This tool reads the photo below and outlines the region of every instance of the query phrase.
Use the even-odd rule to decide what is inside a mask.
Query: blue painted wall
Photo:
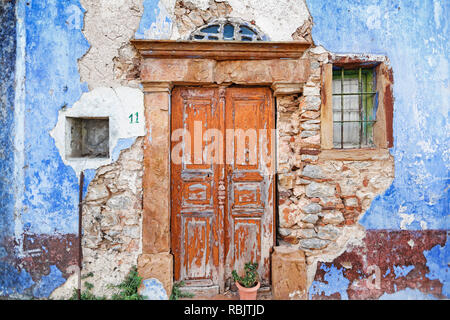
[[[306,0],[314,21],[313,38],[316,44],[324,46],[327,50],[337,53],[369,53],[386,55],[390,60],[394,75],[394,146],[391,151],[395,159],[395,178],[390,188],[382,195],[375,199],[361,221],[367,229],[399,229],[402,218],[399,213],[414,215],[414,221],[406,227],[411,230],[430,229],[449,229],[449,204],[450,200],[449,175],[450,154],[448,149],[450,144],[450,131],[448,126],[450,93],[449,88],[449,36],[448,22],[450,2],[445,0],[406,1],[374,0],[356,0],[328,1]]]
[[[360,222],[367,230],[400,230],[403,221],[403,228],[409,230],[439,229],[444,231],[449,229],[449,196],[450,132],[448,123],[450,94],[449,87],[449,36],[448,22],[450,2],[445,0],[406,1],[374,0],[354,0],[328,1],[306,0],[314,21],[313,36],[315,43],[334,53],[367,53],[384,55],[389,58],[394,75],[394,147],[390,150],[395,160],[395,177],[392,184],[383,195],[377,197]],[[445,246],[437,245],[430,250],[423,252],[429,272],[426,277],[431,280],[438,280],[442,285],[442,295],[449,297],[450,270],[448,264],[450,257],[448,238]],[[328,282],[314,281],[309,294],[315,294],[329,296],[334,293],[340,293],[341,298],[346,298],[348,286],[333,264],[325,271]],[[408,288],[391,294],[384,293],[381,299],[434,299],[435,296]],[[406,277],[415,270],[413,265],[395,266],[396,277]],[[414,218],[411,223],[405,223],[404,217]],[[397,249],[393,244],[393,256]]]
[[[22,214],[22,220],[29,232],[37,234],[77,233],[78,181],[73,168],[65,166],[49,132],[55,127],[59,110],[64,107],[71,107],[87,88],[80,83],[77,60],[88,50],[89,46],[81,31],[83,15],[79,1],[69,0],[49,0],[45,1],[28,1],[26,8],[26,70],[25,151],[25,179],[24,210]],[[75,21],[81,21],[78,25]]]
[[[11,186],[13,184],[14,152],[14,137],[11,133],[13,129],[14,115],[15,66],[16,56],[16,35],[15,28],[16,24],[15,11],[15,1],[5,2],[0,2],[0,44],[1,42],[0,52],[0,150],[0,244],[4,238],[13,235],[13,225],[14,195]],[[6,254],[4,249],[0,246],[0,259]]]
[[[143,0],[144,11],[141,19],[139,27],[135,35],[135,39],[169,39],[172,26],[172,20],[167,14],[165,9],[159,5],[161,1],[157,0]]]
[[[77,61],[90,47],[82,32],[83,10],[78,0],[67,0],[27,1],[17,0],[18,19],[23,21],[25,32],[19,39],[25,46],[25,58],[18,62],[25,66],[24,127],[17,132],[24,135],[24,186],[20,190],[24,201],[18,206],[22,208],[14,225],[13,209],[14,199],[10,192],[13,186],[12,161],[13,152],[11,132],[14,91],[14,75],[16,24],[14,17],[14,1],[0,7],[7,13],[2,16],[0,36],[9,46],[1,46],[2,67],[8,71],[1,75],[2,88],[1,111],[5,110],[5,116],[0,117],[1,127],[0,141],[2,145],[0,166],[2,172],[0,183],[1,232],[11,244],[14,227],[23,230],[23,235],[34,235],[36,239],[44,237],[63,238],[77,233],[78,223],[78,180],[72,168],[64,165],[53,140],[49,133],[56,123],[59,110],[64,107],[71,107],[88,88],[80,82]],[[56,266],[38,265],[35,269],[27,271],[20,259],[20,255],[8,248],[3,248],[3,255],[0,259],[0,295],[27,295],[41,298],[47,296],[65,281],[60,270]],[[41,255],[47,255],[49,248],[41,247]],[[4,84],[10,84],[6,89]]]

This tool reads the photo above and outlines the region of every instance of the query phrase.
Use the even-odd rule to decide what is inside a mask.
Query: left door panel
[[[183,281],[190,286],[216,286],[223,280],[220,276],[220,253],[223,241],[221,237],[223,228],[220,224],[223,219],[223,213],[217,202],[217,186],[221,177],[221,166],[212,161],[215,151],[213,133],[222,131],[223,115],[223,106],[219,102],[217,89],[211,88],[201,88],[175,87],[172,93],[172,105],[171,116],[172,120],[171,165],[171,190],[172,212],[171,227],[172,247],[175,258],[174,273],[175,281]]]

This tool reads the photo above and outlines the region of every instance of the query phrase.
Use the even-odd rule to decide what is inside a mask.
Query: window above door
[[[190,34],[189,40],[209,40],[232,41],[267,41],[268,37],[261,32],[253,23],[236,18],[219,18],[221,19],[216,19],[205,25],[198,28]]]

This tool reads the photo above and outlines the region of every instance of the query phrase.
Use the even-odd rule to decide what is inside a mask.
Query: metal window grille
[[[210,40],[233,41],[265,41],[269,39],[252,24],[236,18],[220,18],[222,19],[217,19],[197,29],[190,35],[189,40]]]
[[[334,148],[344,149],[347,148],[366,148],[373,147],[373,127],[376,120],[376,106],[377,94],[375,90],[374,75],[374,69],[365,69],[361,68],[348,70],[336,68],[333,72],[333,142]]]

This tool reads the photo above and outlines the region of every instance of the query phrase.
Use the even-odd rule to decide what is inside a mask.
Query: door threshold
[[[182,292],[194,294],[193,300],[196,296],[203,297],[211,297],[219,294],[219,287],[218,285],[208,286],[194,286],[190,285],[192,286],[184,286],[179,288]]]

